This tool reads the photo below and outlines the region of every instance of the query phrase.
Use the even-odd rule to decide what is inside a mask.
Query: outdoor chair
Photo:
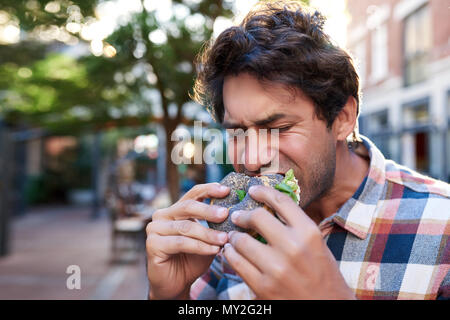
[[[108,206],[108,210],[110,214],[111,224],[111,263],[136,261],[145,247],[145,241],[146,237],[145,230],[147,222],[143,219],[129,214],[131,210],[125,207],[127,206],[120,198],[114,197],[116,199],[110,199]]]

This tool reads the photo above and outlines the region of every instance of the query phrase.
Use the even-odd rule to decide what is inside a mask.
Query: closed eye
[[[292,129],[292,125],[287,126],[274,128],[270,128],[271,130],[276,129],[280,132],[284,132],[290,129],[291,127]]]

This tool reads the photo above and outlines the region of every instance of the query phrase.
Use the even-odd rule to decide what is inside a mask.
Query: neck
[[[368,173],[369,167],[369,159],[350,150],[345,142],[338,142],[336,149],[336,167],[334,181],[332,187],[318,199],[310,203],[304,210],[312,220],[318,224],[324,219],[334,214],[354,194]],[[364,148],[362,145],[360,148]]]

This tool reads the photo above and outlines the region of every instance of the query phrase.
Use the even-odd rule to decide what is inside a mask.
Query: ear
[[[354,97],[350,96],[347,100],[346,104],[344,106],[339,113],[335,119],[332,125],[332,130],[334,135],[338,141],[344,141],[353,131],[355,127],[357,118],[357,103]]]

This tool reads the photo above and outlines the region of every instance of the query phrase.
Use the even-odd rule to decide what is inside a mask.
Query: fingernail
[[[231,248],[231,244],[230,243],[226,243],[224,246],[224,248],[225,250],[229,248]]]
[[[242,211],[238,210],[239,211],[235,211],[231,214],[231,218],[232,222],[236,222],[239,217],[242,213]]]
[[[219,188],[219,190],[223,192],[224,191],[228,190],[228,187],[226,186],[221,185]]]
[[[249,189],[249,193],[252,193],[256,191],[259,186],[251,186]]]
[[[228,236],[227,234],[222,232],[223,233],[218,234],[217,237],[218,239],[221,243],[226,241]]]
[[[225,216],[228,210],[227,208],[221,207],[222,208],[218,208],[217,211],[217,215],[220,217]]]
[[[213,245],[211,246],[210,247],[212,252],[214,252],[214,253],[219,251],[220,249],[220,247],[218,246]]]
[[[233,236],[235,232],[236,231],[232,231],[228,232],[228,239],[229,237],[230,241]]]

